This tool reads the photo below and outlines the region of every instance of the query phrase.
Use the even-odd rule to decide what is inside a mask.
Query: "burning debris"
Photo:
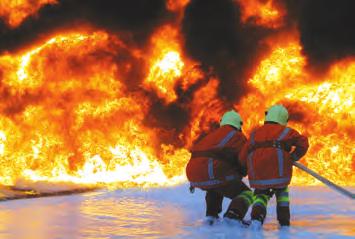
[[[252,128],[261,123],[265,107],[279,102],[285,104],[291,113],[290,125],[309,137],[311,146],[304,163],[339,184],[354,185],[353,117],[354,113],[353,99],[355,66],[353,37],[349,31],[350,17],[350,1],[332,2],[337,14],[329,13],[326,7],[316,8],[317,4],[329,6],[330,1],[303,1],[295,10],[291,1],[198,0],[160,1],[141,0],[127,1],[96,1],[63,0],[51,1],[24,1],[1,1],[0,6],[0,164],[0,184],[13,185],[20,180],[59,182],[67,181],[87,185],[103,184],[118,187],[172,185],[185,181],[184,170],[190,156],[188,149],[199,134],[210,129],[223,111],[235,107],[244,117],[243,130],[249,133]],[[317,184],[314,179],[297,170],[293,184]],[[309,70],[314,66],[325,72],[320,76]]]

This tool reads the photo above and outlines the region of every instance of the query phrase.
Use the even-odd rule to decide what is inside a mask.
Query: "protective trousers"
[[[243,182],[239,180],[234,180],[236,181],[232,181],[226,185],[220,186],[221,187],[206,190],[206,194],[205,198],[206,202],[206,216],[211,216],[216,218],[220,218],[218,214],[222,211],[222,206],[223,198],[226,197],[232,199],[229,208],[230,208],[234,205],[238,205],[238,209],[243,216],[243,218],[246,213],[248,208],[252,202],[248,203],[236,203],[240,200],[244,200],[245,195],[250,195],[252,198],[252,192]]]
[[[254,203],[252,208],[251,217],[252,220],[258,220],[263,223],[267,213],[267,204],[270,198],[275,194],[277,201],[277,218],[281,226],[290,226],[290,210],[289,206],[290,202],[289,197],[289,191],[288,186],[284,188],[276,189],[255,189],[254,194]]]

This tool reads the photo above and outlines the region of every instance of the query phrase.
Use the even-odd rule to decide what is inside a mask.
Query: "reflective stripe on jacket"
[[[246,141],[246,137],[239,131],[229,125],[225,125],[211,132],[192,147],[192,156],[186,168],[186,174],[192,186],[204,189],[217,187],[225,184],[232,180],[241,179],[241,172],[239,172],[237,165],[240,165],[238,155],[243,145]],[[199,152],[208,152],[202,154]]]
[[[287,186],[290,183],[292,175],[292,160],[298,160],[305,154],[308,148],[308,139],[304,136],[300,135],[297,131],[291,128],[277,124],[267,123],[252,132],[248,141],[243,147],[240,154],[240,159],[243,165],[247,165],[249,181],[251,187],[260,189],[267,188],[279,188]],[[295,147],[291,154],[289,151],[293,147]],[[254,146],[258,144],[258,148]]]

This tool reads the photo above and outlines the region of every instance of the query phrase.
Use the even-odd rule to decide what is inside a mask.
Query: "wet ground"
[[[222,239],[239,237],[250,238],[355,238],[355,202],[325,187],[291,187],[291,200],[292,226],[287,230],[280,230],[277,225],[275,217],[275,202],[271,199],[267,218],[263,230],[256,232],[249,229],[234,227],[222,222],[212,227],[203,224],[204,208],[204,192],[197,190],[194,195],[189,193],[187,185],[182,185],[177,187],[152,189],[143,191],[138,189],[108,191],[104,190],[81,194],[64,196],[7,201],[0,203],[0,238],[52,239],[57,238],[71,239],[76,238],[218,238]],[[228,204],[229,200],[224,200],[224,209]],[[354,192],[355,188],[349,188]]]

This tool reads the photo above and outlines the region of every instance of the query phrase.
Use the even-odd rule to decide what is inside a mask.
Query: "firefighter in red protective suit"
[[[251,187],[255,188],[254,193],[254,203],[252,208],[251,217],[252,221],[251,226],[257,229],[261,227],[265,219],[267,204],[270,198],[275,194],[277,201],[277,216],[280,226],[290,226],[289,192],[288,187],[290,183],[292,175],[292,160],[298,161],[306,152],[308,148],[308,139],[304,136],[300,134],[295,130],[286,126],[288,121],[288,112],[286,108],[281,105],[272,105],[265,113],[265,120],[264,125],[256,129],[252,132],[248,141],[243,147],[240,154],[240,159],[243,165],[247,165],[249,182]]]
[[[219,214],[222,210],[222,202],[224,197],[232,199],[230,206],[224,216],[228,218],[232,215],[237,214],[240,219],[244,217],[248,208],[253,203],[253,193],[241,180],[243,176],[246,176],[246,168],[241,167],[238,157],[240,150],[246,141],[246,136],[241,132],[242,120],[238,113],[233,110],[225,113],[222,118],[220,123],[220,127],[205,136],[194,145],[191,150],[191,158],[186,168],[186,174],[192,188],[196,187],[206,191],[206,216],[207,222],[211,225],[219,218]]]

